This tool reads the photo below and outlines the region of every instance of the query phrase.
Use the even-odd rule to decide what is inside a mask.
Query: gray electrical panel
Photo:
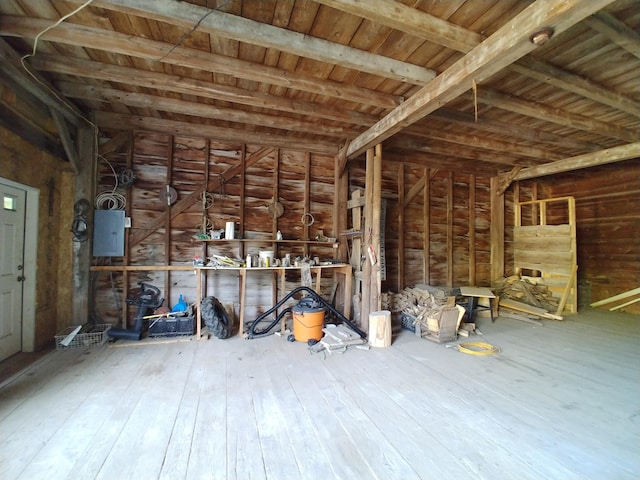
[[[95,210],[94,213],[93,257],[117,257],[124,256],[125,216],[124,210]]]

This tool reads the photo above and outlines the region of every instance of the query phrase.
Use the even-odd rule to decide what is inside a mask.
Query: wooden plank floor
[[[233,339],[103,347],[53,352],[0,385],[0,479],[22,479],[424,479],[457,478],[486,479],[640,479],[640,318],[629,315],[587,310],[563,322],[546,321],[542,327],[506,319],[478,320],[483,336],[471,337],[501,347],[501,353],[489,356],[466,355],[453,348],[423,340],[406,331],[398,332],[391,348],[311,355],[304,343],[290,343],[278,336],[251,340]]]

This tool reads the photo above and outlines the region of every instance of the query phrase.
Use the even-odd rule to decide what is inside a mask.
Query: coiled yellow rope
[[[457,348],[460,352],[472,355],[490,355],[495,354],[500,352],[499,348],[495,346],[485,342],[468,342],[459,344]]]

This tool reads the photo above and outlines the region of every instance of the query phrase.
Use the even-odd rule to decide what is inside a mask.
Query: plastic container
[[[274,264],[274,251],[260,251],[259,253],[260,265],[262,267],[272,267]]]
[[[325,309],[320,307],[311,307],[303,305],[292,306],[293,326],[293,334],[296,341],[307,342],[310,340],[321,341],[323,334],[324,321],[325,313]]]
[[[173,306],[171,310],[173,312],[186,312],[188,308],[188,304],[184,301],[183,296],[184,295],[180,294],[178,303]]]

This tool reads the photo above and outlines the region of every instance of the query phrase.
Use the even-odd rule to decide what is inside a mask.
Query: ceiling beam
[[[606,88],[583,77],[568,72],[541,60],[529,56],[510,66],[511,70],[542,82],[570,92],[635,116],[640,118],[640,103],[632,98]]]
[[[479,118],[476,120],[473,114],[471,114],[442,108],[430,114],[428,118],[442,121],[471,128],[475,130],[509,136],[532,142],[555,145],[580,151],[596,151],[601,149],[602,147],[594,143],[575,140],[568,137],[528,127],[524,127],[511,123],[502,122],[494,119]]]
[[[550,26],[554,28],[555,34],[559,34],[593,13],[613,2],[613,0],[594,0],[587,2],[579,0],[538,0],[527,8],[449,68],[374,125],[351,142],[348,153],[350,158],[360,154],[452,100],[470,88],[473,81],[480,82],[503,69],[535,49],[536,47],[529,39],[530,35],[543,27]]]
[[[521,180],[534,178],[571,171],[579,169],[602,165],[640,157],[640,142],[629,144],[573,157],[533,167],[522,169],[515,175],[514,180]]]
[[[605,36],[614,43],[636,57],[640,59],[640,34],[607,12],[602,11],[597,13],[586,19],[586,22],[592,29]]]
[[[398,2],[393,3],[385,0],[370,0],[366,2],[355,0],[315,0],[321,3],[352,14],[361,16],[377,23],[411,34],[429,41],[466,53],[483,41],[485,37],[477,33],[402,4]],[[518,73],[602,104],[638,117],[640,116],[640,103],[630,97],[614,91],[596,83],[538,59],[528,57],[513,63],[509,68]],[[589,18],[598,18],[601,14],[599,13]],[[616,21],[614,17],[609,23]],[[630,39],[629,34],[625,38]]]
[[[391,2],[387,0],[315,0],[316,2],[369,20],[415,36],[434,43],[462,52],[468,52],[484,40],[483,36],[452,23],[398,2]]]
[[[130,56],[214,73],[231,75],[235,77],[293,89],[387,109],[395,107],[403,101],[402,97],[382,93],[325,79],[321,79],[260,64],[180,46],[175,48],[170,55],[166,55],[175,45],[98,28],[65,22],[42,34],[39,39]],[[55,23],[53,21],[12,15],[0,15],[0,35],[33,38]]]
[[[293,31],[254,21],[250,19],[176,0],[165,0],[161,2],[154,0],[95,0],[91,5],[111,10],[136,15],[179,26],[189,30],[196,24],[199,31],[266,48],[270,48],[307,58],[364,72],[385,78],[422,85],[435,78],[435,72],[426,68],[332,42]]]
[[[544,149],[523,145],[522,143],[497,140],[475,132],[463,132],[459,133],[443,128],[426,128],[422,125],[414,124],[403,131],[403,133],[429,140],[434,140],[462,145],[473,148],[478,148],[500,152],[535,159],[539,162],[556,160],[561,158],[560,155],[552,153]]]
[[[157,90],[179,93],[272,110],[310,116],[315,119],[322,118],[333,121],[363,126],[370,126],[380,118],[372,115],[310,102],[306,102],[257,91],[250,91],[245,89],[188,78],[180,76],[115,65],[72,57],[60,57],[40,54],[30,60],[30,64],[39,71],[68,75],[120,83],[129,86],[137,86]]]
[[[57,87],[61,93],[68,97],[108,103],[120,103],[131,107],[142,108],[147,108],[209,119],[215,119],[266,127],[273,129],[281,129],[291,132],[299,132],[338,138],[343,139],[355,136],[358,132],[351,127],[322,124],[307,120],[302,120],[281,115],[276,115],[252,112],[235,108],[221,107],[201,102],[195,102],[155,95],[124,91],[111,88],[68,82],[58,82]]]
[[[615,138],[628,142],[640,141],[640,132],[626,129],[617,125],[604,122],[592,117],[588,117],[538,103],[523,100],[491,90],[479,89],[477,97],[478,102],[523,115],[578,130],[586,131],[600,135],[604,137]]]
[[[201,138],[208,138],[223,142],[244,143],[249,143],[266,146],[271,146],[333,156],[338,152],[339,147],[337,143],[322,142],[306,139],[297,139],[293,143],[290,136],[263,132],[254,132],[243,130],[196,123],[191,123],[160,118],[131,115],[98,111],[95,115],[96,124],[103,129],[124,130],[143,130]]]

